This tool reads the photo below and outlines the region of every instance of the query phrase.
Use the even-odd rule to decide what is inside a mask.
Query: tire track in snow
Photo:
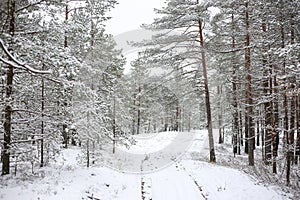
[[[149,154],[145,154],[143,160],[141,160],[140,167],[141,172],[146,174],[141,176],[141,194],[142,200],[149,200],[156,199],[160,200],[171,199],[181,199],[185,198],[192,199],[203,199],[208,200],[207,196],[198,183],[179,161],[181,157],[185,155],[192,144],[190,144],[186,150],[176,159],[170,159],[170,164],[164,168],[153,173],[147,173],[147,169],[149,165],[150,160],[150,164],[154,157]],[[171,149],[176,149],[183,141],[188,140],[192,137],[194,138],[194,135],[190,134],[180,134],[177,141],[173,143],[174,147]],[[182,167],[178,168],[178,163]],[[187,192],[189,194],[187,197]]]
[[[181,169],[183,169],[183,170],[192,180],[195,185],[196,185],[202,196],[205,200],[208,200],[207,196],[205,195],[201,185],[197,182],[195,178],[191,175],[181,163],[177,162],[176,164],[176,168],[179,168],[180,165]]]
[[[152,188],[152,181],[150,177],[147,178],[143,176],[142,178],[141,176],[141,194],[142,200],[152,200],[152,196],[151,192]]]

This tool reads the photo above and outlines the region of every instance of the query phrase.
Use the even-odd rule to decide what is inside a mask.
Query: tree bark
[[[271,126],[271,119],[270,110],[271,104],[270,106],[270,101],[265,101],[264,105],[264,133],[262,138],[263,154],[263,158],[265,165],[269,165],[271,161],[272,155],[271,150],[272,152],[271,145],[271,132],[269,127]],[[263,87],[263,91],[264,95],[266,98],[270,98],[270,94],[268,93],[272,88],[272,86],[268,85],[273,81],[270,81],[269,73],[273,72],[267,69],[269,69],[267,57],[268,56],[264,55],[262,57],[262,64],[264,68],[263,73],[264,79],[262,83]],[[267,31],[267,27],[265,21],[264,23],[263,21],[262,26],[263,35],[265,35]],[[265,51],[268,49],[264,49]]]
[[[295,112],[296,108],[295,106],[294,95],[292,94],[290,98],[290,121],[289,126],[290,124],[289,131],[289,143],[291,154],[290,152],[291,158],[291,162],[293,165],[294,161],[294,152],[293,148],[295,144],[295,139],[294,141],[295,133]],[[294,87],[295,88],[294,84],[292,84],[290,88],[293,92]]]
[[[237,99],[236,94],[237,96],[236,79],[236,72],[234,69],[233,76],[232,88],[233,92],[233,109],[234,107],[233,115],[233,149],[234,157],[237,152],[238,154],[238,137],[239,133],[238,128],[239,124],[238,120],[238,112]]]
[[[91,166],[90,165],[90,149],[89,144],[90,142],[88,138],[87,140],[87,144],[86,149],[87,147],[86,151],[87,150],[86,154],[87,153],[86,157],[87,155],[87,167]]]
[[[206,60],[204,47],[204,43],[202,26],[202,22],[199,18],[198,23],[200,38],[201,57],[202,70],[204,81],[205,98],[206,110],[207,117],[208,131],[209,142],[210,154],[210,162],[216,162],[216,159],[214,147],[214,143],[212,127],[212,123],[211,112],[210,101],[208,85],[207,71],[206,66]]]
[[[284,121],[283,119],[284,126],[283,130],[284,134],[284,140],[283,144],[286,149],[286,184],[289,185],[290,183],[290,175],[291,161],[290,154],[291,156],[290,149],[289,140],[288,127],[289,129],[288,120],[288,111],[287,92],[287,88],[288,90],[287,83],[288,85],[287,81],[286,77],[285,77],[283,81],[284,85],[284,92],[283,96],[284,100],[283,102],[284,116]],[[280,27],[281,41],[281,47],[282,49],[285,48],[285,36],[283,23],[282,22]],[[283,64],[284,75],[286,76],[286,61],[284,59]],[[281,17],[281,21],[283,21],[283,14]]]
[[[300,95],[298,92],[296,99],[296,122],[297,122],[296,126],[297,134],[296,146],[295,159],[295,164],[298,164],[300,161]]]
[[[67,31],[65,31],[64,42],[64,46],[65,48],[68,47],[68,38],[67,33],[68,35]],[[65,8],[65,20],[67,23],[68,19],[69,10],[68,7],[68,3]]]
[[[252,79],[250,67],[251,67],[251,63],[250,44],[250,35],[249,31],[250,27],[249,25],[250,23],[248,7],[249,7],[249,3],[247,0],[245,3],[245,33],[246,31],[245,40],[245,68],[247,72],[247,78],[246,76],[247,82],[247,90],[246,94],[247,102],[247,114],[246,112],[247,118],[248,130],[248,139],[247,137],[248,145],[248,158],[249,164],[250,166],[254,166],[254,144],[255,146],[254,140],[255,136],[254,132],[253,119],[253,111],[252,104],[253,106],[252,91],[252,86],[251,79]]]
[[[44,137],[43,139],[44,135],[44,110],[45,106],[44,103],[45,105],[44,92],[44,79],[42,79],[42,84],[41,86],[42,92],[41,113],[42,118],[41,127],[41,154],[40,167],[43,167],[44,165]]]
[[[10,159],[11,131],[12,110],[11,103],[13,102],[7,102],[7,105],[5,106],[4,115],[4,140],[2,158],[2,175],[5,175],[10,173]],[[11,67],[10,65],[7,72],[6,91],[6,101],[11,101],[12,92],[13,76],[14,74],[12,65]]]
[[[112,129],[113,133],[113,154],[115,153],[116,143],[116,112],[115,108],[116,110],[115,101],[115,94],[113,97],[113,117],[112,115],[113,119],[112,121],[113,125],[112,128],[113,130]]]
[[[256,146],[260,146],[260,127],[261,125],[260,126],[260,121],[259,117],[256,121]],[[260,110],[257,111],[257,116],[260,116]]]
[[[274,107],[274,132],[275,142],[273,151],[273,155],[277,157],[278,155],[279,137],[279,110],[278,97],[278,93],[277,72],[276,65],[273,66],[274,78],[274,97],[273,105]]]
[[[245,153],[248,154],[249,150],[249,142],[248,144],[249,133],[248,135],[249,130],[248,117],[247,110],[245,110],[245,117],[244,115],[245,119],[244,121],[245,133],[245,143],[244,150],[245,148]]]
[[[236,66],[236,56],[234,52],[233,54],[232,65],[233,65],[232,84],[233,102],[233,149],[234,157],[236,153],[240,154],[240,145],[238,145],[239,141],[239,120],[237,96],[237,85]],[[234,36],[235,29],[234,18],[234,14],[231,15],[232,31],[232,50],[235,50],[236,46],[235,43],[235,34]]]
[[[7,78],[6,79],[6,105],[4,111],[4,125],[3,123],[4,131],[4,140],[2,156],[2,175],[5,175],[10,173],[10,153],[11,137],[12,123],[11,125],[12,117],[12,89],[14,73],[14,69],[13,66],[9,65],[6,74]],[[11,40],[14,36],[15,28],[15,2],[14,0],[10,0],[9,2],[8,0],[8,6],[9,28],[9,33],[11,37]]]
[[[272,80],[273,71],[274,70],[270,69],[270,73],[271,77],[269,79],[270,84],[269,82],[270,89],[269,87],[270,93],[270,95],[271,99],[269,103],[269,108],[271,127],[271,133],[272,149],[272,157],[273,155],[272,161],[272,165],[273,173],[277,173],[277,168],[276,161],[277,157],[276,150],[276,143],[275,136],[276,138],[275,131],[275,123],[274,116],[273,99],[273,78]]]
[[[217,90],[218,90],[219,102],[218,101],[219,107],[218,117],[219,135],[219,139],[218,143],[221,144],[223,143],[222,128],[222,109],[221,98],[222,90],[222,86],[220,85]]]
[[[141,87],[139,84],[138,89],[138,97],[137,112],[137,123],[136,134],[140,134],[140,130],[141,116],[141,99],[140,94],[141,96],[140,92],[141,94]]]

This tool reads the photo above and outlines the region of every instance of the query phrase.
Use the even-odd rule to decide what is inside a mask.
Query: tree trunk
[[[115,153],[116,143],[116,113],[115,108],[116,110],[115,106],[116,108],[115,103],[115,94],[113,97],[113,114],[112,118],[113,116],[113,122],[112,120],[113,124],[112,129],[114,130],[112,130],[113,132],[113,154]]]
[[[65,31],[64,42],[64,46],[65,48],[68,47],[68,40],[67,33],[68,35],[67,31]],[[69,10],[68,7],[68,3],[65,8],[65,20],[67,23],[68,19]]]
[[[222,87],[221,85],[217,87],[219,100],[218,104],[219,104],[218,120],[219,135],[219,139],[218,143],[221,144],[223,143],[222,127],[222,110],[221,97],[222,91]]]
[[[67,124],[63,124],[62,127],[63,142],[64,148],[68,148],[68,141],[69,143],[68,139]]]
[[[87,147],[86,151],[87,150],[86,154],[87,153],[86,157],[87,155],[87,167],[91,166],[90,165],[90,150],[89,143],[89,139],[87,139],[87,144],[86,149]]]
[[[5,175],[10,173],[10,155],[11,135],[11,129],[12,111],[11,102],[8,102],[6,106],[5,105],[4,116],[4,140],[2,158],[2,175]],[[13,76],[14,75],[12,66],[9,66],[7,73],[7,79],[6,86],[7,84],[6,91],[6,100],[10,100],[11,101],[12,92]]]
[[[274,70],[270,69],[270,75],[269,82],[270,89],[269,87],[270,93],[270,97],[272,98],[269,103],[270,123],[271,121],[271,134],[272,148],[272,157],[273,155],[272,161],[272,165],[273,173],[277,173],[277,167],[276,162],[277,156],[276,151],[275,128],[274,112],[273,105],[273,78],[272,80],[273,71]]]
[[[244,130],[245,134],[245,143],[244,150],[245,148],[245,153],[248,154],[249,150],[249,142],[248,144],[249,133],[248,135],[249,130],[248,117],[247,110],[245,110],[245,117],[244,115],[245,119],[244,122],[245,132]]]
[[[93,47],[95,42],[95,32],[94,28],[95,30],[94,26],[95,26],[93,21],[91,18],[91,30],[90,34],[91,38],[90,43],[91,47]]]
[[[260,121],[259,117],[256,121],[256,146],[260,146],[260,125],[261,127],[260,123]],[[259,116],[260,116],[260,112],[258,109],[257,114]]]
[[[291,154],[290,152],[291,158],[291,162],[293,165],[294,161],[294,150],[293,148],[295,144],[295,139],[294,141],[295,133],[295,112],[296,108],[295,106],[294,95],[292,94],[290,98],[290,121],[289,126],[290,124],[289,133],[289,143]],[[290,89],[293,90],[295,86],[292,84]]]
[[[135,122],[136,107],[136,96],[134,93],[133,98],[133,102],[132,117],[132,135],[134,135],[136,131],[135,125],[136,121]]]
[[[248,1],[246,1],[245,4],[245,29],[246,33],[245,40],[245,68],[247,72],[247,96],[246,94],[247,102],[247,114],[246,112],[247,118],[248,130],[248,139],[247,137],[248,145],[248,156],[249,164],[250,166],[254,166],[254,145],[255,145],[254,141],[255,139],[253,121],[253,107],[252,109],[253,101],[252,96],[251,69],[250,71],[251,64],[250,43],[249,22]]]
[[[234,157],[237,152],[238,154],[238,138],[239,132],[238,128],[239,124],[238,120],[238,112],[237,99],[236,94],[237,96],[236,78],[236,72],[234,69],[233,76],[232,86],[233,94],[233,105],[234,109],[233,114],[233,149]]]
[[[271,132],[269,127],[271,126],[270,101],[265,101],[264,106],[264,137],[262,137],[263,155],[264,164],[269,165],[271,161],[272,155],[271,150],[272,152],[271,145]],[[270,98],[270,94],[268,92],[269,90],[271,94],[271,92],[272,86],[268,85],[273,81],[270,81],[269,73],[273,72],[267,69],[269,68],[267,58],[264,54],[262,57],[262,64],[264,68],[263,73],[264,79],[262,85],[263,83],[263,89],[264,95],[266,98]],[[267,28],[266,23],[262,23],[262,30],[264,35],[266,34]]]
[[[214,147],[214,143],[212,127],[212,121],[211,114],[210,99],[209,95],[208,82],[207,73],[205,56],[204,43],[202,27],[202,22],[199,18],[198,22],[200,38],[201,56],[202,72],[203,72],[205,96],[206,112],[207,116],[208,132],[209,141],[210,155],[210,162],[216,162],[216,159]]]
[[[266,162],[265,153],[265,136],[266,128],[265,123],[263,118],[261,121],[261,139],[262,155],[262,161],[265,162]]]
[[[278,91],[277,74],[276,65],[273,66],[274,76],[274,96],[273,100],[274,99],[273,103],[274,107],[274,126],[275,142],[273,151],[273,155],[277,157],[278,155],[279,137],[279,112],[278,95]]]
[[[4,111],[4,125],[3,123],[4,131],[4,137],[2,155],[2,175],[5,175],[10,173],[10,153],[11,137],[12,123],[11,125],[12,117],[12,89],[14,73],[14,69],[13,66],[9,65],[6,74],[7,75],[6,82],[6,101],[10,101],[5,103],[7,104],[6,105]],[[10,0],[12,1],[8,1],[8,5],[9,29],[9,33],[11,37],[11,40],[14,36],[15,28],[15,0]]]
[[[234,157],[236,153],[240,154],[240,147],[239,142],[240,144],[239,129],[239,116],[238,111],[237,92],[237,85],[236,66],[236,58],[235,51],[233,56],[232,63],[233,67],[232,82],[233,104],[233,149]],[[235,35],[234,36],[235,30],[235,25],[234,18],[234,14],[231,15],[232,31],[232,48],[233,52],[235,50],[236,46]]]
[[[44,135],[44,110],[45,106],[44,103],[45,105],[44,92],[44,79],[42,79],[42,84],[41,86],[42,92],[41,96],[42,94],[41,111],[42,120],[41,123],[41,154],[40,167],[43,167],[44,165],[44,137],[43,139]]]
[[[240,142],[241,146],[244,146],[244,141],[243,130],[242,126],[243,127],[242,111],[241,105],[239,105],[239,128],[240,138]]]
[[[286,146],[286,184],[289,185],[290,183],[290,173],[291,163],[290,156],[291,155],[289,141],[288,127],[289,129],[288,122],[288,111],[287,92],[287,88],[288,90],[287,83],[288,85],[287,80],[285,77],[283,81],[284,83],[284,99],[283,103],[284,113],[284,142],[283,144],[285,148]],[[283,23],[282,23],[280,28],[281,36],[281,48],[284,49],[285,47],[285,36]],[[286,63],[284,59],[283,64],[284,75],[286,76]],[[283,21],[283,16],[281,16],[281,21]]]
[[[136,134],[140,134],[140,130],[141,114],[141,107],[140,109],[141,105],[141,100],[140,96],[141,90],[141,86],[138,86],[138,101],[137,108],[138,106],[137,111],[137,129]]]
[[[297,94],[296,101],[296,119],[297,125],[296,123],[297,136],[296,145],[296,149],[295,156],[296,154],[295,160],[295,164],[299,164],[297,163],[300,162],[300,94]]]

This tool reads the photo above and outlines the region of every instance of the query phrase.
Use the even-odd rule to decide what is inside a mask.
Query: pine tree
[[[162,18],[158,18],[150,25],[144,27],[151,30],[161,31],[162,33],[158,34],[150,41],[146,41],[142,44],[148,46],[155,45],[155,47],[147,53],[153,54],[149,60],[164,60],[160,64],[162,65],[168,62],[175,61],[180,61],[181,65],[188,67],[199,65],[198,71],[202,71],[206,103],[207,120],[209,136],[210,154],[210,161],[215,162],[214,142],[213,141],[211,112],[209,94],[208,81],[206,65],[206,50],[203,32],[204,23],[206,23],[209,19],[207,8],[211,5],[206,2],[202,3],[189,1],[176,1],[168,1],[166,7],[160,10],[156,10],[157,14],[161,14]],[[196,55],[197,51],[199,55]]]

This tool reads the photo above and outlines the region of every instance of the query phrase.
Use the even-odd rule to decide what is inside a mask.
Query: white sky
[[[106,24],[106,32],[111,34],[116,35],[135,29],[139,29],[141,24],[146,23],[151,23],[156,16],[153,10],[155,8],[161,8],[164,4],[164,0],[118,0],[119,4],[115,6],[109,14],[108,12],[108,16],[112,17]]]

